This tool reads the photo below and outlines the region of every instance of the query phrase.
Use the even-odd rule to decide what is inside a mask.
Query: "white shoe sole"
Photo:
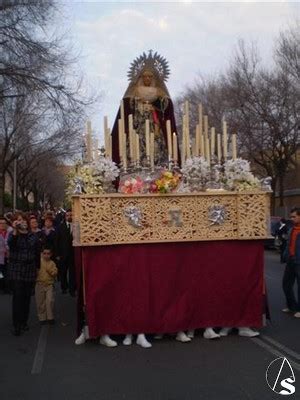
[[[86,341],[86,339],[84,335],[82,333],[75,341],[75,345],[80,345],[85,343]]]
[[[246,337],[250,338],[259,336],[260,334],[259,332],[249,333],[245,333],[241,332],[243,333],[238,333],[238,335],[242,337]]]
[[[217,339],[221,337],[219,334],[211,335],[213,334],[205,334],[204,332],[203,336],[205,339],[209,339],[209,340],[213,339]]]
[[[152,344],[148,342],[140,341],[138,341],[135,343],[143,348],[147,348],[145,349],[150,348],[152,347]]]
[[[108,342],[104,340],[102,340],[100,339],[99,343],[104,346],[109,347],[111,348],[116,347],[118,346],[117,342],[111,341],[113,342]]]

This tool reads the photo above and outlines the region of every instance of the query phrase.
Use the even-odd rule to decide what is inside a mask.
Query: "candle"
[[[215,129],[213,126],[211,129],[211,155],[213,158],[215,151]]]
[[[205,137],[208,137],[208,117],[206,114],[204,117],[204,133]]]
[[[123,165],[125,171],[127,168],[127,136],[124,132],[123,130],[121,137],[122,135],[122,141],[123,141],[122,145],[123,155]]]
[[[223,120],[223,152],[224,160],[226,160],[227,156],[227,124],[225,120]]]
[[[147,158],[150,157],[150,122],[148,118],[145,122],[145,126],[146,142],[146,156]]]
[[[112,156],[112,144],[111,131],[109,127],[107,132],[108,140],[108,158],[110,158],[111,160]]]
[[[218,163],[220,163],[222,155],[221,146],[221,134],[217,134],[217,151]]]
[[[202,133],[203,121],[203,108],[201,102],[198,106],[199,122],[200,129],[200,133]]]
[[[185,133],[186,137],[185,141],[186,145],[186,157],[189,158],[191,157],[190,145],[190,141],[189,124],[189,105],[188,101],[186,101],[185,106],[185,111],[186,113],[184,117]]]
[[[122,123],[121,119],[118,119],[118,131],[119,147],[119,152],[120,162],[122,162],[123,154],[123,146],[122,129]]]
[[[107,158],[109,157],[108,152],[109,154],[109,148],[108,150],[109,144],[108,139],[109,141],[108,134],[108,117],[106,116],[104,116],[104,139],[105,153],[105,157]]]
[[[136,134],[134,129],[132,129],[132,135],[131,133],[132,137],[132,161],[135,162],[137,161],[136,144],[137,144],[136,141]]]
[[[175,132],[173,132],[173,158],[176,163],[178,160],[178,151],[177,136]]]
[[[166,124],[167,136],[168,155],[168,158],[169,160],[172,159],[172,137],[171,128],[171,124],[170,120],[167,120]]]
[[[210,141],[208,137],[206,139],[206,160],[209,166],[210,166]]]
[[[192,138],[191,141],[191,156],[194,157],[195,157],[196,153],[196,146],[195,139]]]
[[[199,156],[200,142],[200,126],[198,123],[196,126],[196,130],[195,147],[195,156]]]
[[[154,132],[152,132],[154,131],[150,132],[150,161],[151,169],[154,170]]]
[[[91,121],[87,121],[87,126],[86,143],[87,161],[90,162],[92,161],[92,134],[91,125]]]
[[[200,153],[199,151],[200,156],[204,156],[204,147],[202,142],[203,130],[203,108],[201,102],[198,107],[199,119],[199,139]]]
[[[200,155],[203,157],[205,157],[205,138],[203,134],[201,134],[200,139]]]
[[[236,160],[237,156],[237,139],[236,134],[232,134],[232,156],[233,160]]]
[[[133,130],[133,116],[131,113],[128,117],[128,126],[129,144],[129,148],[130,158],[132,162],[134,157],[133,154],[133,148],[134,144],[132,132]]]
[[[122,132],[125,133],[125,117],[124,106],[124,102],[122,99],[120,106],[120,118],[122,122]]]
[[[134,133],[136,146],[135,151],[136,149],[136,160],[138,164],[140,161],[140,150],[139,137],[138,133],[137,135],[134,129]]]
[[[186,141],[185,124],[185,116],[183,116],[183,122],[182,129],[183,127],[182,134],[182,146],[181,153],[182,159],[182,163],[184,163],[186,158]]]
[[[98,141],[97,137],[94,141],[94,160],[97,161],[99,160],[99,155],[98,151],[99,143],[98,145]]]

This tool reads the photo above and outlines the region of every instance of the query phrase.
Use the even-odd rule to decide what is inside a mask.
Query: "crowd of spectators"
[[[55,324],[54,311],[54,283],[56,279],[60,281],[61,289],[64,294],[68,292],[74,297],[76,293],[74,255],[72,244],[72,210],[61,211],[48,211],[44,213],[26,213],[18,211],[14,213],[7,213],[0,218],[0,289],[3,293],[12,295],[12,314],[13,328],[12,333],[17,336],[29,329],[27,322],[29,316],[31,297],[35,293],[38,317],[41,324]]]

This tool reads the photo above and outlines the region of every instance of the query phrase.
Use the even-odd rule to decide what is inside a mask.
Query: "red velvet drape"
[[[250,326],[259,328],[262,324],[263,296],[263,243],[259,241],[214,241],[210,242],[189,242],[89,247],[82,248],[82,264],[84,271],[86,314],[91,338],[107,333],[111,334],[132,333],[164,333],[211,326]]]

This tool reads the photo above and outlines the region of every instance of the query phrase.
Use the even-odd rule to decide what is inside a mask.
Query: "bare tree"
[[[242,151],[247,154],[248,158],[254,162],[260,172],[273,177],[273,191],[279,189],[280,205],[283,205],[284,178],[288,172],[294,165],[294,157],[299,141],[299,123],[300,101],[298,91],[289,75],[276,66],[268,71],[260,65],[260,60],[255,47],[246,50],[244,43],[240,42],[235,58],[228,72],[227,79],[227,92],[230,120],[232,127],[239,132],[239,138]]]
[[[192,131],[195,131],[198,120],[198,104],[202,104],[205,115],[208,115],[209,125],[216,128],[220,133],[221,129],[221,122],[224,115],[228,108],[228,104],[226,96],[226,92],[224,89],[224,77],[221,75],[214,77],[207,77],[199,76],[194,85],[188,86],[182,94],[175,100],[176,120],[180,121],[179,128],[183,125],[181,120],[184,101],[188,99],[190,106],[190,122]]]
[[[96,99],[84,97],[81,92],[82,78],[73,73],[71,78],[68,73],[77,59],[65,44],[64,38],[49,34],[47,27],[49,22],[53,22],[55,11],[55,6],[52,0],[46,2],[29,0],[25,2],[4,3],[0,8],[0,105],[1,109],[0,132],[0,213],[3,212],[3,204],[5,176],[15,158],[26,160],[23,153],[30,152],[31,146],[35,154],[35,148],[43,149],[49,153],[54,149],[59,156],[71,156],[78,148],[80,144],[80,135],[83,124],[85,108]]]
[[[278,42],[276,46],[275,53],[276,59],[278,63],[281,67],[284,72],[288,74],[296,80],[299,89],[300,87],[300,23],[298,19],[288,30],[280,32]]]
[[[282,36],[274,55],[274,63],[267,68],[263,66],[255,45],[247,47],[243,41],[239,42],[235,55],[227,72],[215,78],[202,78],[194,86],[187,89],[178,100],[180,105],[186,97],[192,102],[193,121],[197,118],[196,111],[196,106],[200,101],[204,105],[212,125],[219,129],[222,117],[225,116],[228,122],[229,130],[238,134],[238,142],[240,153],[244,154],[251,162],[260,176],[272,176],[273,200],[274,206],[275,192],[279,190],[280,205],[283,205],[284,182],[288,172],[295,167],[294,157],[299,143],[300,135],[300,106],[299,85],[295,84],[299,59],[295,49],[299,49],[299,42],[295,41],[296,34],[293,30],[293,34]],[[289,70],[287,65],[289,59]]]

